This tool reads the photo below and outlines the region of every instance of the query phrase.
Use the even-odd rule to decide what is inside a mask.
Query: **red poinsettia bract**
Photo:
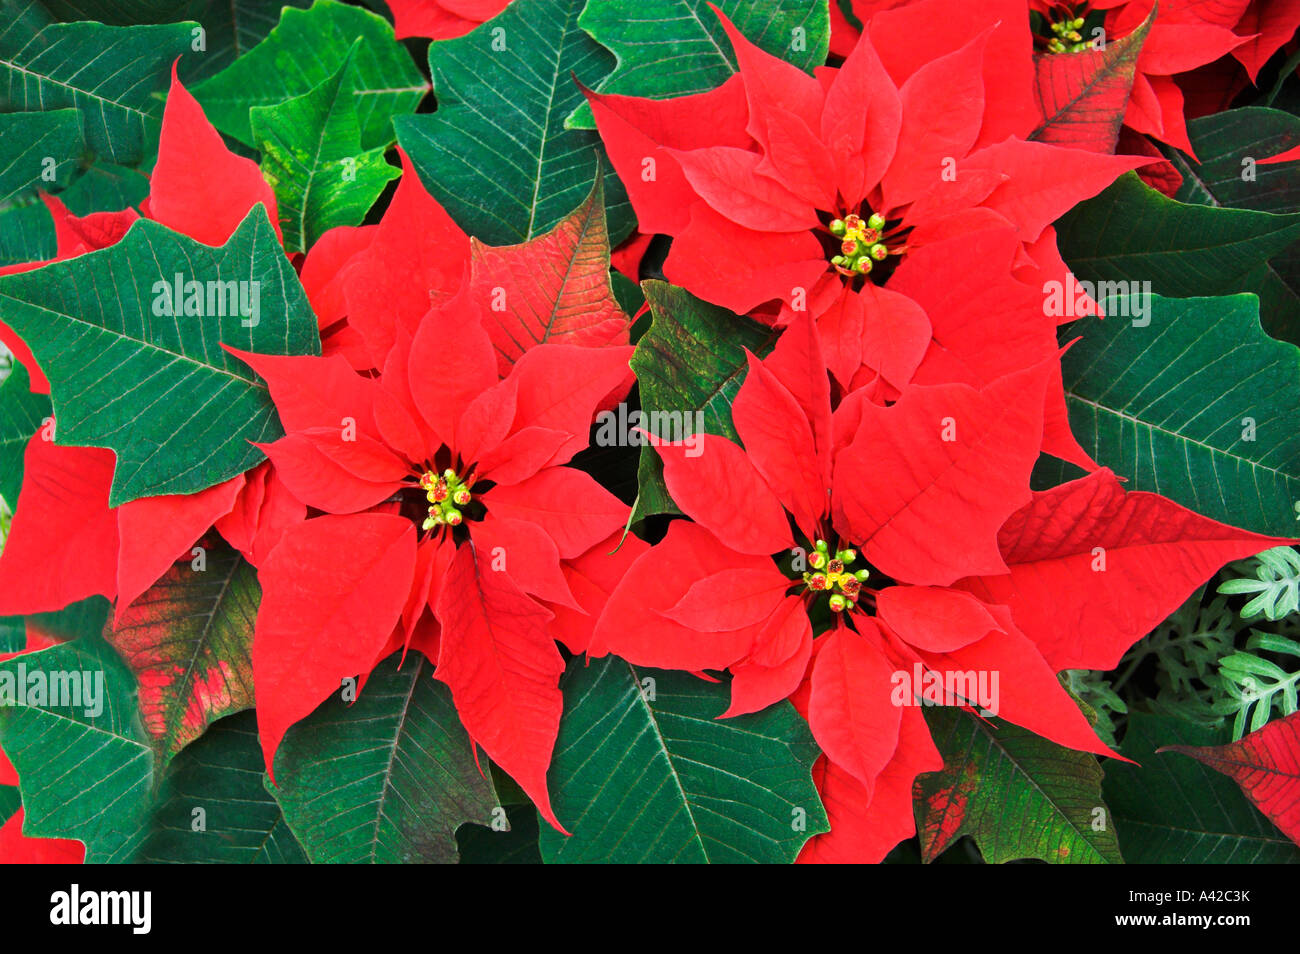
[[[612,652],[639,664],[693,671],[731,669],[731,715],[751,712],[789,696],[806,716],[826,759],[816,769],[833,830],[809,842],[803,860],[876,860],[913,829],[910,786],[917,773],[942,767],[918,708],[925,672],[950,687],[972,672],[994,685],[991,701],[968,688],[934,701],[975,705],[1066,746],[1110,755],[1056,678],[1057,669],[1088,666],[1105,668],[1225,561],[1266,548],[1271,540],[1209,521],[1152,494],[1125,494],[1104,469],[1043,495],[1030,492],[1029,475],[1038,454],[1051,362],[1013,373],[981,389],[962,384],[905,387],[896,403],[881,407],[853,391],[832,411],[828,377],[812,322],[805,316],[790,325],[766,360],[752,357],[732,412],[742,446],[721,437],[703,435],[694,455],[686,443],[657,443],[668,490],[690,520],[671,522],[664,540],[634,561],[606,604],[588,651]],[[832,625],[814,641],[810,610],[826,605]]]
[[[417,648],[436,661],[435,676],[448,686],[469,736],[530,795],[544,816],[556,826],[544,780],[562,711],[558,680],[564,666],[555,639],[583,649],[591,623],[569,580],[587,554],[610,552],[630,510],[584,472],[565,465],[585,446],[598,404],[627,381],[630,348],[542,344],[529,349],[502,378],[479,303],[469,284],[408,331],[401,325],[378,378],[358,375],[342,357],[276,357],[237,353],[268,382],[287,434],[264,449],[294,496],[323,513],[287,530],[260,568],[263,597],[256,624],[253,659],[259,726],[268,767],[286,729],[309,713],[347,678],[367,674],[378,661],[401,646]]]
[[[95,594],[114,600],[119,614],[158,580],[214,523],[253,563],[273,544],[282,526],[305,516],[305,509],[284,490],[266,464],[196,494],[144,497],[110,509],[109,496],[116,460],[112,450],[55,444],[56,428],[51,420],[31,437],[24,456],[24,479],[0,565],[0,612],[17,615],[57,610]],[[275,196],[253,161],[232,154],[173,71],[173,80],[164,113],[157,160],[150,179],[150,195],[142,205],[145,216],[208,245],[224,244],[253,206],[262,203],[278,232]],[[76,218],[54,197],[43,197],[54,219],[58,261],[115,245],[140,216],[133,209]],[[34,392],[49,393],[49,385],[29,349],[8,328],[0,324],[0,337],[30,372]],[[11,266],[8,272],[37,268],[45,262]]]
[[[893,275],[914,253],[940,245],[946,254],[929,278],[941,281],[947,267],[967,267],[978,249],[947,240],[986,230],[1011,229],[1019,240],[1012,260],[978,261],[989,282],[1011,281],[1013,268],[1065,279],[1050,222],[1142,161],[1017,139],[1032,127],[1032,108],[1006,108],[990,98],[993,76],[1007,68],[1008,41],[999,24],[972,31],[956,48],[925,62],[900,59],[897,41],[889,53],[865,33],[839,69],[819,68],[815,78],[750,43],[723,17],[739,64],[739,73],[712,92],[666,100],[589,93],[599,131],[637,212],[640,230],[675,237],[663,269],[667,279],[712,302],[780,324],[805,311],[817,318],[830,371],[847,387],[864,365],[896,388],[905,385],[930,340],[929,316],[894,288]],[[1027,34],[1019,56],[1031,71]]]

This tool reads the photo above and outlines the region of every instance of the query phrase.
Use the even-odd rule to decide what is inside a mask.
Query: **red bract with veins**
[[[904,387],[895,403],[883,407],[852,391],[833,411],[828,375],[811,319],[803,315],[790,325],[766,360],[749,357],[747,376],[733,403],[733,421],[743,446],[713,435],[697,435],[698,445],[657,443],[668,491],[689,520],[673,521],[661,542],[635,560],[608,600],[588,649],[591,654],[615,653],[635,664],[692,671],[731,670],[731,717],[789,698],[805,713],[825,758],[816,771],[833,830],[810,840],[802,859],[876,861],[914,829],[910,785],[917,774],[942,767],[916,702],[921,692],[910,674],[933,672],[947,685],[959,673],[997,674],[994,706],[967,693],[943,701],[995,709],[998,716],[1065,746],[1111,755],[1056,678],[1058,668],[1111,664],[1223,563],[1278,542],[1202,518],[1154,494],[1125,494],[1108,470],[1042,494],[1031,493],[1028,480],[1042,439],[1042,395],[1054,370],[1052,359],[975,388],[963,383]],[[810,615],[824,604],[833,622],[816,640]],[[1097,570],[1098,547],[1110,554]]]
[[[1128,99],[1114,105],[1124,110],[1124,124],[1134,132],[1146,134],[1192,154],[1187,134],[1185,93],[1176,79],[1230,56],[1240,63],[1252,83],[1267,60],[1291,38],[1300,22],[1299,0],[1228,0],[1212,3],[1190,0],[1094,0],[1082,3],[1065,0],[1011,0],[991,16],[985,3],[978,8],[990,21],[1003,17],[1028,37],[1027,9],[1043,14],[1045,30],[1032,38],[1039,54],[1070,54],[1090,49],[1095,37],[1084,24],[1091,12],[1104,13],[1103,26],[1107,42],[1127,37],[1142,25],[1154,11],[1156,15],[1144,39]],[[944,0],[852,0],[851,9],[879,45],[882,34],[906,22],[917,28],[932,20]],[[843,57],[850,54],[860,30],[832,5],[832,52]],[[1220,87],[1229,82],[1227,73],[1219,73],[1213,81]],[[913,46],[925,46],[934,41],[919,35]],[[1022,89],[1032,89],[1032,70]]]
[[[508,6],[510,0],[385,0],[393,15],[396,38],[423,37],[439,40],[458,37],[470,32],[483,22],[493,18]]]
[[[1226,14],[1225,7],[1234,7],[1239,12],[1248,5],[1242,0],[1213,5],[1164,0],[1156,6],[1155,0],[1098,0],[1081,6],[1077,16],[1084,16],[1089,9],[1106,10],[1105,27],[1107,37],[1116,38],[1127,36],[1145,22],[1155,8],[1156,16],[1144,40],[1137,60],[1132,88],[1124,117],[1126,127],[1194,155],[1187,131],[1183,93],[1173,77],[1213,62],[1246,44],[1248,40],[1229,29],[1231,17],[1208,13],[1210,6],[1218,7],[1218,14]],[[1053,3],[1047,16],[1059,18],[1064,5]]]
[[[305,507],[290,495],[265,464],[195,494],[144,497],[110,509],[108,502],[116,459],[112,451],[100,448],[64,446],[54,443],[56,430],[51,420],[30,439],[24,458],[24,480],[0,564],[0,612],[17,615],[57,610],[95,594],[115,600],[118,616],[150,587],[216,523],[229,541],[256,565],[277,539],[282,526],[305,518]],[[252,207],[261,203],[278,232],[275,198],[254,162],[232,154],[173,72],[149,194],[142,206],[145,216],[206,244],[223,245]],[[133,209],[76,218],[55,198],[43,197],[54,219],[58,261],[114,245],[140,216]],[[48,393],[49,386],[29,350],[9,328],[0,324],[0,338],[31,373],[33,391]],[[16,265],[1,272],[25,271],[47,263]]]
[[[943,258],[931,257],[930,281],[947,281],[948,270],[968,267],[979,250],[950,240],[992,230],[1016,235],[1010,257],[975,261],[989,284],[1066,279],[1050,222],[1142,161],[1016,139],[1032,127],[1032,103],[1024,106],[1026,93],[995,101],[1013,46],[1032,74],[1028,38],[985,23],[953,38],[953,47],[922,62],[910,56],[909,40],[861,38],[840,69],[819,68],[815,78],[754,46],[722,18],[739,62],[739,74],[711,92],[664,101],[590,93],[597,126],[638,214],[639,229],[675,237],[663,269],[667,279],[710,301],[782,326],[805,311],[817,320],[827,362],[840,385],[853,387],[878,378],[895,390],[909,384],[936,320],[896,288],[895,277],[915,254],[941,248]],[[1026,303],[1025,322],[1042,321],[1042,299]],[[960,6],[945,1],[930,11],[937,19]]]
[[[542,344],[525,351],[502,377],[477,296],[468,284],[409,331],[400,324],[379,377],[360,376],[342,357],[275,357],[235,352],[267,381],[287,434],[264,449],[293,495],[323,513],[287,530],[259,570],[263,591],[252,651],[259,729],[268,767],[287,728],[313,711],[346,677],[363,676],[396,648],[416,648],[436,662],[435,677],[446,683],[469,736],[528,793],[544,816],[559,828],[550,807],[545,778],[563,706],[557,680],[565,667],[555,639],[582,651],[606,590],[590,564],[614,549],[630,509],[583,472],[565,464],[588,444],[589,427],[599,403],[626,383],[631,348]]]
[[[1143,62],[1152,39],[1156,39],[1156,26],[1165,32],[1158,40],[1156,53],[1162,56],[1198,57],[1200,65],[1228,53],[1244,67],[1252,83],[1269,58],[1291,39],[1300,23],[1300,3],[1295,0],[1219,0],[1209,3],[1199,0],[1161,0],[1156,7],[1157,19],[1138,64],[1139,71],[1167,75],[1171,65],[1177,66],[1177,59]],[[1101,0],[1081,7],[1109,10],[1106,27],[1121,31],[1140,23],[1154,6],[1152,0]],[[1180,73],[1190,68],[1183,66],[1172,71]]]

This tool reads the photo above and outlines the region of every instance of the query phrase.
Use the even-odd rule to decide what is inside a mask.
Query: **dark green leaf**
[[[735,58],[722,24],[704,0],[599,0],[587,3],[577,23],[589,34],[616,55],[617,67],[598,87],[599,92],[662,99],[715,89],[737,71]],[[784,58],[807,72],[824,63],[829,45],[830,27],[827,3],[807,0],[720,0],[716,5],[750,41],[772,55]],[[584,102],[571,118],[570,127],[594,129],[590,107]]]
[[[755,714],[718,720],[728,705],[729,687],[684,673],[635,668],[614,656],[601,660],[573,659],[561,683],[566,703],[548,779],[556,815],[572,834],[569,838],[544,825],[539,839],[546,863],[677,863],[792,862],[809,836],[830,830],[811,776],[812,764],[819,754],[806,723],[786,701]]]
[[[613,67],[613,57],[585,33],[576,22],[586,0],[515,0],[503,13],[463,37],[432,43],[428,54],[438,106],[437,112],[397,119],[398,138],[425,185],[464,230],[492,245],[518,244],[550,231],[588,196],[600,163],[605,162],[605,201],[611,245],[628,235],[634,223],[625,191],[608,166],[596,132],[564,129],[565,118],[584,100],[578,84],[596,85]]]
[[[279,806],[263,785],[264,768],[254,712],[247,712],[218,721],[204,735],[176,757],[159,792],[159,800],[151,815],[148,835],[134,860],[147,863],[252,863],[283,864],[306,863],[306,857],[284,821]]]
[[[1247,799],[1233,781],[1198,762],[1173,752],[1156,754],[1156,748],[1168,745],[1207,745],[1228,741],[1214,731],[1167,717],[1137,713],[1131,714],[1121,753],[1139,764],[1111,763],[1107,767],[1103,792],[1115,818],[1124,857],[1132,864],[1247,864],[1300,863],[1300,849],[1282,834]]]
[[[1176,198],[1187,203],[1279,213],[1300,212],[1300,163],[1258,164],[1258,160],[1300,146],[1300,118],[1279,110],[1247,107],[1195,119],[1188,123],[1189,137],[1201,162],[1196,165],[1180,152],[1170,150],[1170,160],[1185,178]],[[1251,272],[1244,287],[1259,294],[1265,327],[1276,336],[1300,344],[1300,244],[1294,244]]]
[[[53,258],[56,252],[56,240],[52,218],[46,207],[41,202],[0,211],[0,266],[48,260]]]
[[[113,164],[100,161],[92,164],[65,190],[57,196],[75,216],[86,216],[96,212],[117,211],[132,207],[138,207],[149,194],[149,181],[147,176],[138,169]]]
[[[1128,173],[1098,196],[1079,205],[1058,222],[1059,244],[1065,260],[1079,278],[1091,281],[1126,281],[1149,282],[1153,293],[1169,296],[1210,296],[1246,292],[1269,295],[1260,285],[1262,271],[1268,261],[1300,238],[1300,214],[1280,214],[1186,204],[1169,199],[1141,182],[1134,173]],[[1297,324],[1294,317],[1264,314],[1266,331]]]
[[[776,341],[773,330],[694,297],[687,292],[664,282],[648,281],[641,283],[653,318],[649,329],[639,341],[630,362],[638,380],[642,411],[682,413],[694,433],[696,420],[702,422],[702,431],[740,442],[731,419],[731,404],[743,381],[747,366],[745,349],[764,357]],[[678,513],[663,483],[661,463],[655,450],[643,446],[638,476],[640,495],[633,521],[654,513]],[[666,439],[681,435],[659,434]]]
[[[161,115],[162,102],[152,94],[165,89],[172,60],[190,50],[192,23],[114,27],[95,22],[45,23],[37,5],[21,0],[5,0],[0,10],[0,112],[76,108],[86,146],[101,156],[115,163],[133,163],[145,156],[147,139],[156,134]]]
[[[94,637],[87,637],[0,663],[0,742],[18,773],[25,814],[24,831],[28,836],[77,839],[85,843],[87,863],[128,861],[140,841],[153,796],[154,760],[136,708],[134,679],[110,647]],[[39,681],[48,687],[44,700],[31,695]],[[26,698],[19,692],[26,685]]]
[[[52,192],[66,185],[84,150],[78,113],[76,109],[53,109],[48,111],[0,114],[0,205],[6,204],[21,196],[32,194],[37,188]]]
[[[452,703],[449,689],[432,679],[432,667],[420,653],[410,653],[401,669],[395,655],[372,672],[355,704],[349,706],[336,695],[288,732],[278,751],[273,792],[300,843],[313,863],[355,863],[456,862],[456,831],[464,822],[490,823],[496,812],[503,812],[491,783],[480,774],[469,740]]]
[[[465,824],[456,832],[461,864],[542,864],[538,845],[539,831],[539,816],[531,803],[509,806],[506,811],[509,828],[502,830],[476,824]]]
[[[52,384],[58,443],[113,448],[118,457],[111,497],[113,506],[146,495],[192,493],[244,472],[264,457],[249,441],[273,441],[283,433],[266,387],[242,362],[227,353],[220,344],[265,354],[319,354],[316,321],[295,273],[282,250],[261,206],[252,210],[224,247],[212,248],[148,220],[135,223],[124,239],[110,248],[0,279],[0,315],[30,347]],[[193,314],[188,291],[181,302],[171,291],[178,275],[202,294],[202,315]],[[248,309],[233,307],[229,293],[234,288]],[[190,311],[189,315],[167,315],[168,311]]]
[[[0,786],[0,825],[6,821],[22,806],[18,786]]]
[[[1062,358],[1066,397],[1072,428],[1085,451],[1129,481],[1129,489],[1158,492],[1212,519],[1274,535],[1295,536],[1300,482],[1300,353],[1295,346],[1271,339],[1260,328],[1256,300],[1247,294],[1218,298],[1175,299],[1150,297],[1150,314],[1134,320],[1123,316],[1134,311],[1128,300],[1106,299],[1103,306],[1112,317],[1075,324],[1067,333],[1083,337]]]

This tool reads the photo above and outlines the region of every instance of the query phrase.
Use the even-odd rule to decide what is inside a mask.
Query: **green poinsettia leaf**
[[[539,833],[539,817],[531,802],[506,807],[505,824],[494,827],[475,824],[464,824],[456,833],[461,864],[542,864],[538,845]]]
[[[612,657],[601,660],[574,659],[561,682],[566,704],[548,778],[557,817],[572,835],[568,837],[544,825],[539,842],[546,863],[792,862],[808,838],[830,828],[811,776],[812,765],[819,753],[807,725],[787,701],[754,714],[718,720],[729,704],[729,687],[684,673],[642,669]]]
[[[132,861],[146,863],[298,864],[308,860],[285,822],[279,806],[263,785],[264,766],[257,733],[255,713],[246,712],[216,721],[204,735],[174,758],[149,819],[147,836]]]
[[[1284,111],[1259,107],[1247,107],[1190,120],[1187,134],[1201,162],[1193,163],[1181,153],[1170,149],[1170,160],[1185,178],[1175,198],[1186,203],[1284,214],[1300,212],[1300,162],[1260,164],[1260,160],[1300,146],[1300,118]],[[1300,243],[1296,243],[1259,265],[1245,280],[1244,288],[1259,294],[1266,328],[1276,336],[1300,345]]]
[[[266,782],[312,863],[456,862],[457,858],[456,830],[465,822],[488,824],[503,810],[491,783],[480,773],[469,738],[457,717],[448,688],[432,679],[432,665],[419,653],[410,653],[400,669],[396,655],[374,669],[355,703],[350,705],[336,695],[288,731],[275,757],[275,782]]]
[[[924,710],[934,741],[944,759],[944,769],[917,777],[915,806],[923,859],[930,862],[962,835],[971,835],[988,863],[1034,858],[1053,863],[1122,863],[1114,828],[1101,795],[1102,769],[1092,754],[1070,750],[1010,724],[989,722],[956,707],[935,707]]]
[[[84,151],[80,121],[77,110],[68,108],[45,111],[0,114],[0,205],[7,204],[20,197],[33,195],[36,189],[54,192],[67,184]]]
[[[184,5],[184,19],[198,21],[206,32],[206,49],[200,54],[186,57],[181,63],[181,77],[186,82],[197,82],[219,73],[266,38],[279,22],[282,9],[286,7],[306,9],[312,0],[194,0]]]
[[[394,39],[392,25],[370,11],[329,0],[318,0],[307,10],[286,7],[277,26],[261,42],[222,71],[194,87],[193,92],[213,125],[251,147],[256,144],[249,111],[254,107],[274,105],[304,95],[334,77],[357,42],[352,91],[363,149],[386,147],[393,139],[392,119],[396,115],[413,112],[428,91],[427,84],[404,47]]]
[[[622,185],[610,169],[596,132],[565,129],[564,120],[584,99],[578,83],[592,87],[613,67],[613,57],[581,29],[577,21],[586,0],[515,0],[504,12],[463,37],[432,43],[428,53],[438,111],[397,119],[398,141],[409,156],[422,182],[464,230],[492,245],[518,244],[550,231],[588,196],[598,169],[603,165],[606,212],[612,245],[631,232],[633,217]]]
[[[0,743],[19,775],[26,836],[77,839],[86,845],[86,863],[129,861],[142,837],[154,790],[154,759],[136,707],[134,678],[108,644],[90,635],[0,663]]]
[[[0,384],[0,496],[12,510],[16,505],[22,481],[24,454],[28,441],[52,412],[48,396],[30,392],[30,377],[23,365],[14,360],[9,374]]]
[[[101,596],[92,596],[55,611],[33,614],[25,618],[26,624],[48,638],[61,642],[68,642],[83,637],[92,642],[99,642],[111,608],[109,601]]]
[[[769,353],[776,339],[773,330],[702,300],[677,287],[657,280],[641,283],[652,315],[650,327],[639,341],[629,364],[637,375],[642,413],[669,412],[695,432],[697,422],[704,433],[719,435],[740,443],[731,418],[731,405],[745,377],[747,367],[746,350],[761,357]],[[638,475],[639,499],[632,520],[659,513],[680,513],[664,486],[660,457],[647,445],[642,448]],[[680,439],[683,434],[658,434],[652,418],[643,426],[665,439]]]
[[[74,215],[83,217],[97,212],[111,212],[139,206],[149,195],[149,178],[141,169],[97,161],[86,168],[67,189],[58,194],[58,198]]]
[[[196,492],[247,470],[265,456],[249,441],[275,441],[283,432],[265,384],[221,345],[267,354],[319,354],[315,316],[261,206],[254,208],[224,246],[212,248],[148,220],[138,221],[120,242],[106,249],[0,279],[0,315],[28,345],[51,382],[58,443],[113,448],[118,458],[110,500],[113,506],[142,496]]]
[[[1300,213],[1282,214],[1188,204],[1172,200],[1145,185],[1130,171],[1096,197],[1079,205],[1057,222],[1060,250],[1077,277],[1089,281],[1149,282],[1153,293],[1179,297],[1224,295],[1242,292],[1265,293],[1260,286],[1260,271],[1269,260],[1300,239]],[[1265,313],[1265,329],[1274,332],[1274,319]],[[1290,322],[1279,315],[1283,327]]]
[[[1137,712],[1131,715],[1120,752],[1138,764],[1112,763],[1107,766],[1104,793],[1114,815],[1122,851],[1131,864],[1257,864],[1300,863],[1300,848],[1288,839],[1247,799],[1235,782],[1199,762],[1171,751],[1157,754],[1156,749],[1172,745],[1210,745],[1228,741],[1226,735],[1173,718]]]
[[[21,806],[21,797],[17,786],[0,785],[0,825],[7,821]]]
[[[77,112],[85,145],[105,159],[119,164],[140,161],[160,124],[162,101],[153,95],[165,89],[172,61],[191,50],[193,23],[173,23],[164,25],[110,26],[97,22],[53,23],[37,4],[23,0],[6,0],[0,7],[0,112],[72,108]]]
[[[735,56],[721,23],[705,0],[601,0],[587,3],[577,23],[616,57],[616,67],[599,85],[598,92],[661,99],[703,92],[716,88],[737,71]],[[782,58],[810,73],[825,62],[831,33],[827,3],[803,0],[720,0],[716,5],[747,39],[768,53]],[[596,128],[589,106],[584,101],[568,120],[570,128]]]
[[[355,44],[335,74],[307,93],[273,106],[253,107],[250,113],[253,138],[262,155],[261,170],[275,192],[286,250],[304,251],[312,246],[324,232],[339,225],[359,225],[388,182],[401,172],[384,161],[384,147],[362,151],[353,88],[353,61],[357,48]]]
[[[1210,518],[1265,533],[1291,537],[1296,532],[1296,501],[1300,499],[1300,409],[1294,396],[1300,392],[1300,349],[1268,337],[1260,327],[1257,301],[1252,295],[1175,299],[1152,295],[1149,314],[1136,315],[1141,299],[1105,299],[1102,306],[1110,317],[1072,324],[1067,335],[1081,338],[1062,358],[1066,400],[1073,432],[1093,458],[1129,480],[1128,489],[1158,492]]]
[[[222,545],[201,552],[199,560],[181,560],[106,627],[104,635],[135,675],[140,687],[139,707],[160,767],[165,767],[174,756],[219,718],[254,706],[251,652],[253,633],[260,596],[255,569],[232,548]]]
[[[262,40],[276,25],[284,6],[306,8],[312,0],[41,0],[42,6],[58,19],[64,21],[93,20],[113,25],[125,25],[172,22],[184,20],[197,22],[203,28],[203,44],[179,64],[181,79],[188,84],[219,72]]]
[[[57,249],[53,220],[47,208],[40,203],[0,210],[0,267],[16,264],[49,260],[55,256]]]

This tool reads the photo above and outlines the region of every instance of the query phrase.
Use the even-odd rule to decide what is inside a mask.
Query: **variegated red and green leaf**
[[[113,623],[106,625],[104,636],[121,656],[138,680],[142,719],[161,767],[219,718],[254,706],[251,654],[254,627],[260,596],[255,570],[239,553],[221,543],[209,548],[196,548],[196,556],[179,561]]]

